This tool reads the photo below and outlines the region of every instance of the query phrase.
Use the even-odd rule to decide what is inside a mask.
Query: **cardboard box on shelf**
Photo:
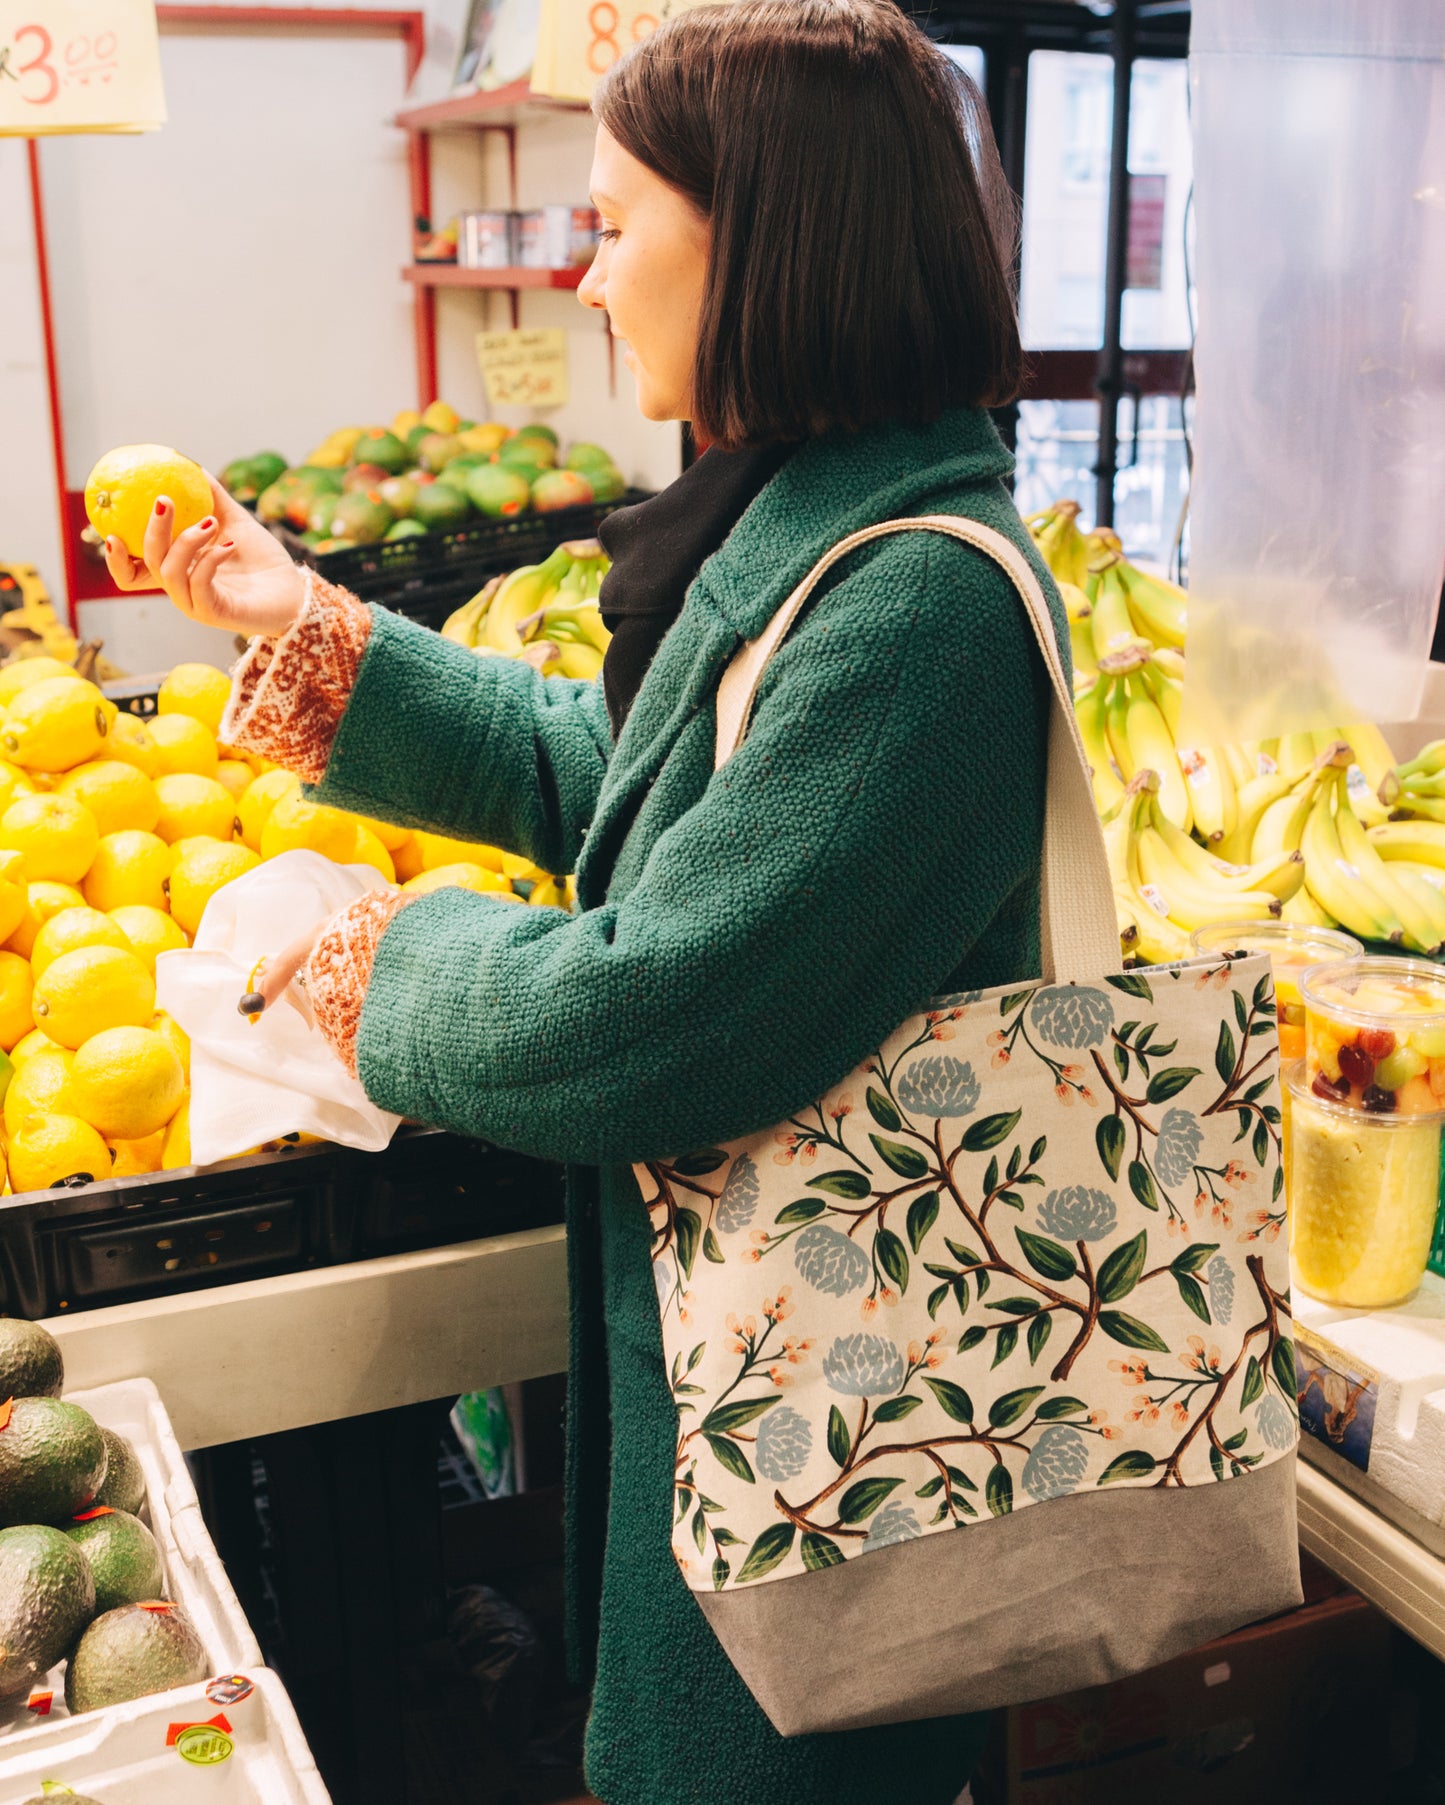
[[[1306,1604],[1292,1613],[1250,1626],[1136,1677],[998,1713],[986,1760],[972,1783],[976,1805],[1217,1805],[1277,1805],[1282,1799],[1366,1799],[1383,1771],[1389,1693],[1391,1630],[1385,1618],[1354,1592],[1329,1589],[1306,1576]]]

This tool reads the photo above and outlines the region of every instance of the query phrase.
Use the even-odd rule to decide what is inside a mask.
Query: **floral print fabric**
[[[878,1549],[1102,1487],[1179,1487],[1221,1483],[1288,1455],[1297,1437],[1273,986],[1267,959],[1119,974],[1095,984],[1041,984],[939,999],[825,1098],[768,1134],[636,1168],[654,1228],[653,1258],[677,1422],[673,1551],[693,1590],[720,1589],[827,1567]]]

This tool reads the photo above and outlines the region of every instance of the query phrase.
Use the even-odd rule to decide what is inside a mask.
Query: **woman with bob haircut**
[[[249,634],[222,736],[299,771],[322,803],[520,852],[549,871],[576,871],[577,909],[519,909],[462,889],[371,893],[272,963],[260,987],[269,1002],[300,972],[322,1033],[382,1108],[567,1164],[571,1329],[568,1538],[572,1651],[596,1679],[586,1747],[589,1783],[606,1805],[950,1805],[974,1766],[983,1720],[952,1718],[783,1739],[753,1701],[694,1602],[669,1550],[677,1430],[635,1163],[765,1130],[837,1083],[929,997],[1036,976],[1048,683],[1016,593],[991,560],[948,538],[918,531],[867,544],[837,565],[767,669],[747,740],[713,772],[718,679],[825,551],[863,525],[928,512],[969,515],[1023,549],[1065,621],[1005,486],[1012,464],[985,410],[1016,394],[1021,354],[1009,280],[1010,216],[976,92],[889,0],[741,0],[685,12],[628,53],[601,83],[592,184],[604,234],[579,298],[611,316],[648,419],[689,421],[711,448],[659,497],[609,517],[603,614],[615,633],[600,684],[545,679],[523,662],[478,657],[294,567],[271,537],[217,488],[215,516],[176,537],[162,499],[139,566],[112,540],[109,567],[123,588],[159,579],[185,614]]]

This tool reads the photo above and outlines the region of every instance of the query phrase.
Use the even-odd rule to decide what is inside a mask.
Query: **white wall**
[[[234,456],[273,447],[296,459],[336,425],[382,421],[416,400],[410,288],[398,275],[410,252],[405,137],[388,123],[405,98],[405,50],[399,37],[271,32],[243,25],[164,29],[161,44],[170,122],[162,132],[138,138],[77,138],[41,144],[70,488],[80,487],[93,459],[111,445],[148,439],[175,444],[217,468]],[[23,143],[0,140],[0,557],[36,562],[60,605],[64,593]],[[524,295],[521,323],[570,330],[572,402],[546,415],[563,435],[606,443],[632,481],[660,487],[679,469],[678,429],[648,425],[635,412],[630,374],[618,363],[616,397],[609,393],[604,325],[566,292]],[[132,671],[159,669],[183,655],[229,661],[230,641],[187,624],[155,599],[82,604],[81,631],[105,637],[110,657]],[[519,130],[519,204],[585,198],[592,128],[587,115],[538,115]],[[511,323],[506,298],[459,291],[438,297],[441,393],[474,418],[488,415],[473,345],[476,331]],[[461,208],[508,203],[500,141],[469,133],[435,138],[434,201],[438,220]],[[411,98],[433,98],[447,90],[465,0],[429,0],[428,56]]]

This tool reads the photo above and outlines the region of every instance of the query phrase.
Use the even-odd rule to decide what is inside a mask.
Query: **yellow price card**
[[[0,0],[0,136],[40,136],[65,133],[149,130],[158,128],[166,118],[154,0]]]
[[[479,333],[476,338],[478,358],[492,408],[512,405],[559,406],[569,400],[567,334],[562,328]]]
[[[707,0],[542,0],[536,57],[531,83],[532,91],[558,98],[589,100],[598,81],[631,46],[653,33],[664,20]]]

